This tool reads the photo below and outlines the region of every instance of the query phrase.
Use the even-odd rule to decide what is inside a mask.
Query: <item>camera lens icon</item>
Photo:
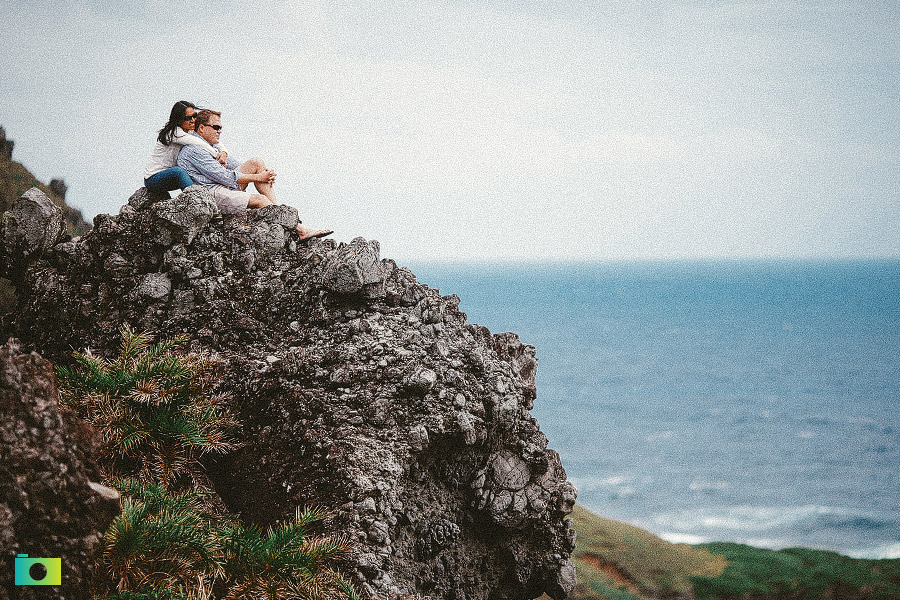
[[[29,558],[27,554],[19,554],[15,559],[15,585],[61,585],[61,558]]]

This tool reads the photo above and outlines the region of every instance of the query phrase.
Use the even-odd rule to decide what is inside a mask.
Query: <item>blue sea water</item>
[[[469,320],[497,332],[512,331],[537,348],[539,363],[534,413],[579,491],[579,501],[599,514],[640,526],[674,542],[734,541],[775,548],[802,546],[828,549],[859,557],[900,558],[900,261],[738,262],[685,262],[457,265],[437,264],[410,265],[419,281],[459,297]]]

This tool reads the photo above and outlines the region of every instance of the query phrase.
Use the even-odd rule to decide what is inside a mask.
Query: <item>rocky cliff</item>
[[[91,232],[69,240],[59,210],[37,190],[29,190],[3,218],[0,274],[16,284],[19,304],[5,331],[54,361],[66,361],[73,348],[113,354],[123,325],[165,338],[186,334],[192,349],[210,354],[221,362],[221,386],[243,424],[241,449],[206,466],[216,490],[230,508],[249,521],[268,525],[292,513],[296,505],[316,504],[333,510],[335,529],[349,533],[356,547],[347,568],[367,595],[383,597],[419,596],[452,599],[536,598],[544,592],[561,599],[574,586],[574,533],[567,518],[577,494],[530,412],[535,398],[536,350],[509,333],[492,335],[487,329],[468,323],[457,299],[420,284],[409,270],[379,258],[379,243],[358,238],[340,246],[329,240],[296,241],[297,211],[278,206],[222,217],[205,189],[195,185],[174,199],[154,198],[141,187],[116,216],[98,215]]]

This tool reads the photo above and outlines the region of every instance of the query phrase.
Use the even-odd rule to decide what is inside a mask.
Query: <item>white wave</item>
[[[621,476],[616,476],[598,480],[600,484],[610,486],[619,486],[628,481],[628,478]]]
[[[583,477],[570,477],[570,480],[580,489],[597,489],[621,486],[629,482],[633,479],[630,475],[624,474],[619,474],[606,477],[589,476]]]
[[[719,531],[733,531],[737,533],[762,532],[791,526],[808,519],[842,512],[836,509],[817,505],[809,505],[797,507],[765,507],[740,505],[716,510],[705,508],[675,513],[665,513],[654,515],[652,520],[657,529],[667,530],[672,529],[681,532],[693,532],[711,529]]]
[[[661,539],[674,544],[689,544],[693,545],[700,544],[710,541],[709,539],[701,536],[683,533],[671,532],[664,531],[657,534]]]
[[[768,538],[754,538],[742,538],[737,540],[738,543],[745,544],[759,548],[763,548],[775,550],[779,550],[794,544],[787,544]]]
[[[569,478],[580,492],[599,493],[606,495],[611,499],[619,499],[634,496],[637,491],[631,484],[634,478],[626,474],[620,474],[607,477],[593,477]]]
[[[900,543],[894,543],[881,545],[871,548],[850,550],[846,554],[854,558],[877,559],[895,559],[900,558]]]

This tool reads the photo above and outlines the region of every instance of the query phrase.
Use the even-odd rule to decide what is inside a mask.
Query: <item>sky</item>
[[[222,112],[223,143],[235,158],[261,157],[278,172],[278,200],[296,207],[306,224],[334,229],[337,242],[360,236],[380,240],[382,256],[399,261],[592,260],[900,257],[900,4],[892,1],[711,0],[269,1],[264,7],[233,1],[61,2],[0,0],[6,22],[0,44],[0,123],[16,144],[13,157],[43,181],[62,176],[69,187],[67,200],[86,214],[114,213],[142,183],[142,170],[174,101],[184,99]]]

